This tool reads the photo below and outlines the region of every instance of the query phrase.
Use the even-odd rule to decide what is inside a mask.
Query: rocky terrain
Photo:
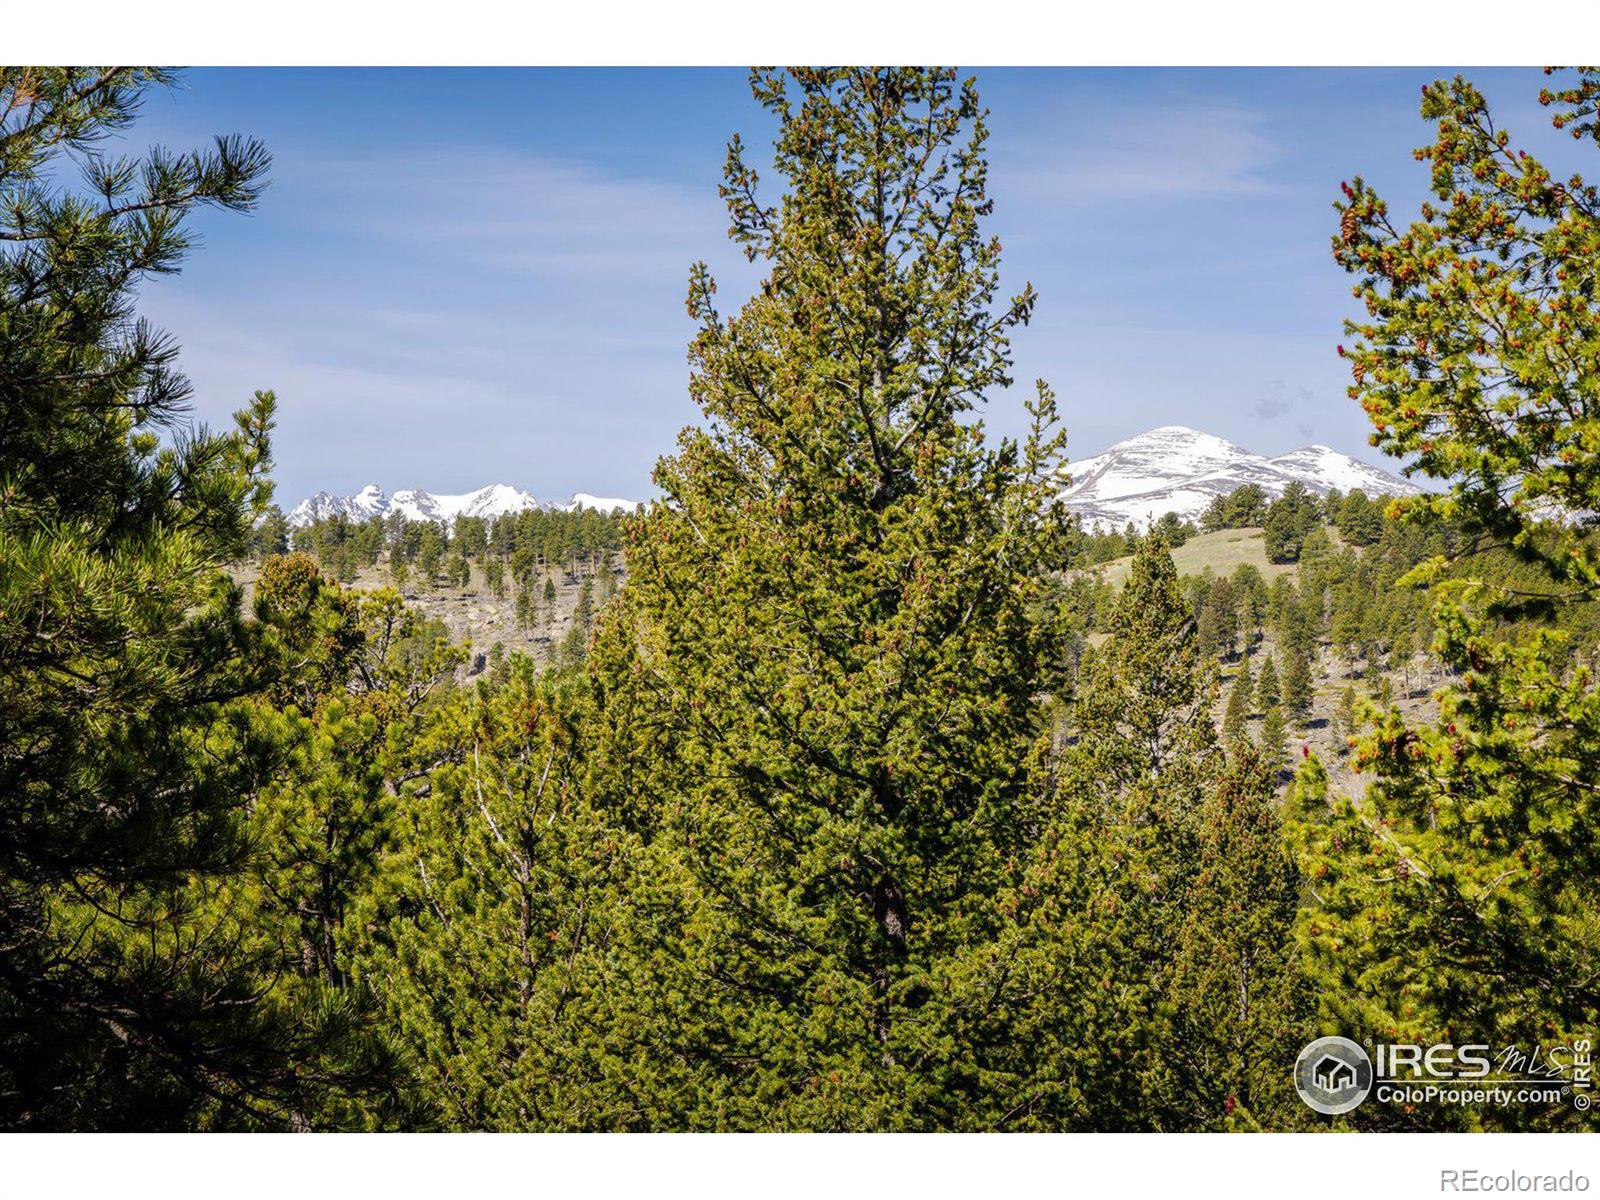
[[[473,654],[489,654],[497,643],[507,655],[515,651],[529,654],[542,666],[549,662],[569,631],[583,583],[589,576],[587,563],[575,573],[558,568],[550,572],[557,588],[554,604],[544,604],[540,579],[539,614],[531,630],[517,628],[514,590],[508,587],[503,597],[496,597],[482,575],[480,566],[472,564],[472,582],[465,588],[439,585],[423,588],[410,579],[402,592],[407,603],[429,617],[440,619],[448,628],[454,641],[470,641]],[[395,585],[385,566],[361,569],[351,587],[365,590]],[[246,604],[260,569],[255,563],[237,564],[230,573],[246,588]],[[618,587],[623,578],[619,557],[608,566]],[[600,579],[595,577],[594,585],[598,593]]]

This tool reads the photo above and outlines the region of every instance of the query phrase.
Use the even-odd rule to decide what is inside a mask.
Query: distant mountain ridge
[[[353,522],[397,513],[411,520],[451,523],[457,516],[494,517],[529,510],[566,511],[589,509],[607,513],[636,509],[641,502],[576,493],[567,501],[539,501],[533,494],[503,483],[495,483],[465,494],[435,494],[419,489],[403,489],[387,495],[377,484],[369,484],[354,495],[342,496],[323,491],[303,500],[286,514],[290,527],[300,527],[341,514]]]
[[[1097,455],[1068,465],[1071,483],[1062,493],[1063,503],[1089,526],[1124,528],[1130,523],[1141,529],[1168,512],[1196,523],[1214,498],[1249,483],[1257,484],[1274,499],[1296,480],[1318,495],[1360,488],[1370,496],[1415,494],[1422,490],[1400,477],[1322,445],[1310,445],[1273,458],[1256,454],[1224,439],[1183,426],[1163,426],[1118,443]]]
[[[1062,502],[1088,526],[1144,528],[1169,511],[1196,523],[1214,498],[1253,482],[1274,499],[1296,480],[1318,495],[1359,488],[1371,496],[1417,494],[1420,489],[1398,476],[1322,445],[1311,445],[1274,457],[1259,455],[1222,438],[1183,426],[1162,426],[1116,444],[1099,454],[1068,465],[1072,483],[1062,492]],[[531,493],[499,482],[463,494],[437,494],[418,489],[403,489],[389,494],[374,483],[349,496],[322,491],[301,501],[287,515],[292,528],[340,514],[355,522],[398,513],[410,519],[450,523],[459,515],[490,518],[526,510],[570,511],[585,508],[608,513],[639,508],[639,501],[575,493],[568,501],[539,500]]]

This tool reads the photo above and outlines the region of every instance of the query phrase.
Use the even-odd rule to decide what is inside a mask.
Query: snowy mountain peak
[[[1128,439],[1120,445],[1182,441],[1204,446],[1237,450],[1237,446],[1223,438],[1184,425],[1167,425],[1157,427]]]
[[[453,522],[457,516],[492,518],[533,509],[568,511],[584,508],[610,513],[638,508],[638,502],[577,493],[569,501],[540,501],[532,494],[505,483],[494,483],[464,494],[436,494],[420,489],[403,489],[387,495],[377,483],[370,483],[353,495],[341,496],[323,491],[303,500],[290,511],[286,520],[294,528],[339,515],[356,522],[396,514],[415,521]]]
[[[568,510],[591,509],[608,515],[615,512],[636,510],[642,507],[640,502],[622,499],[598,497],[582,492],[574,494],[568,504],[564,506]]]
[[[1276,457],[1270,460],[1281,469],[1318,491],[1325,492],[1330,488],[1348,491],[1359,488],[1370,494],[1404,494],[1417,492],[1415,487],[1380,469],[1369,465],[1324,445],[1313,444]]]
[[[1254,482],[1273,498],[1295,480],[1319,494],[1360,488],[1370,495],[1412,494],[1420,490],[1399,477],[1322,445],[1307,446],[1273,458],[1256,454],[1222,438],[1183,426],[1163,426],[1117,443],[1102,453],[1068,466],[1072,482],[1063,493],[1065,504],[1088,524],[1121,528],[1131,523],[1142,529],[1168,511],[1197,522],[1214,497]]]

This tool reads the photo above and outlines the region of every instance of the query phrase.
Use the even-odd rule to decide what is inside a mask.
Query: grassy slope
[[[1223,530],[1198,535],[1173,551],[1174,562],[1180,576],[1203,574],[1208,568],[1218,576],[1230,575],[1239,564],[1250,563],[1270,582],[1275,576],[1296,570],[1294,564],[1277,564],[1269,562],[1265,553],[1262,530],[1257,528]],[[1131,556],[1110,561],[1099,568],[1113,585],[1120,586],[1126,578],[1131,562]]]

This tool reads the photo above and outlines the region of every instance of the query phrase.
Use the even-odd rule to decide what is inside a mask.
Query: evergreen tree
[[[1593,780],[1600,777],[1600,693],[1587,669],[1563,669],[1559,633],[1522,620],[1559,611],[1569,618],[1600,603],[1600,560],[1591,537],[1538,523],[1539,512],[1600,509],[1600,459],[1593,436],[1600,318],[1593,291],[1600,244],[1600,191],[1576,178],[1562,182],[1493,121],[1482,93],[1460,77],[1425,87],[1421,109],[1438,134],[1417,156],[1430,164],[1432,195],[1417,221],[1397,227],[1380,197],[1359,178],[1346,186],[1334,255],[1356,278],[1369,319],[1349,325],[1352,390],[1372,419],[1377,443],[1447,488],[1399,503],[1406,516],[1451,521],[1476,541],[1507,545],[1529,574],[1507,589],[1476,569],[1438,588],[1436,652],[1461,681],[1444,693],[1437,724],[1415,729],[1389,708],[1361,742],[1356,762],[1377,775],[1360,800],[1328,795],[1325,776],[1309,772],[1302,789],[1308,855],[1319,878],[1320,907],[1306,917],[1313,948],[1349,983],[1331,1002],[1345,1029],[1427,1044],[1463,1030],[1492,1045],[1557,1044],[1591,1033],[1600,1017],[1592,967],[1594,933],[1600,926],[1600,831]],[[1556,109],[1555,123],[1594,147],[1600,72],[1589,70],[1539,98]],[[1411,573],[1407,581],[1442,580],[1451,564],[1442,554]],[[1562,1105],[1538,1116],[1552,1124],[1584,1122],[1578,1110]],[[1508,1119],[1493,1106],[1464,1116],[1489,1124]],[[1429,1112],[1418,1121],[1460,1121],[1464,1114]]]
[[[1223,723],[1223,734],[1226,741],[1231,742],[1244,735],[1247,723],[1252,711],[1255,691],[1249,663],[1247,658],[1242,664],[1231,688]]]
[[[593,618],[593,577],[585,577],[577,598],[566,638],[563,642],[559,655],[560,665],[578,667],[586,659]]]
[[[389,833],[389,806],[410,766],[407,748],[421,736],[424,707],[448,682],[467,654],[465,646],[451,645],[447,628],[412,609],[390,588],[364,594],[331,587],[305,554],[269,561],[257,588],[256,615],[298,667],[292,683],[282,686],[274,697],[290,722],[304,725],[304,736],[296,739],[297,761],[285,780],[263,790],[254,818],[264,860],[262,895],[251,898],[253,908],[278,914],[295,943],[302,971],[338,988],[349,981],[337,944],[347,913],[367,887]]]
[[[1226,658],[1232,658],[1238,650],[1240,636],[1238,599],[1233,586],[1227,578],[1213,580],[1208,587],[1200,616],[1201,620],[1210,632],[1209,644]]]
[[[1177,513],[1169,512],[1164,514],[1153,523],[1151,531],[1158,534],[1171,546],[1175,548],[1181,546],[1198,531],[1192,523],[1184,520]]]
[[[1261,636],[1261,627],[1266,605],[1267,589],[1259,571],[1250,564],[1241,564],[1235,571],[1232,577],[1238,606],[1238,625],[1244,652],[1247,656],[1251,654]]]
[[[1302,482],[1292,481],[1282,496],[1267,508],[1263,530],[1266,552],[1272,562],[1294,562],[1298,560],[1307,536],[1320,525],[1321,518],[1316,502]]]
[[[768,272],[756,295],[731,319],[715,311],[710,274],[694,269],[689,304],[701,327],[691,352],[691,392],[707,418],[656,471],[667,500],[630,528],[629,582],[601,622],[591,665],[606,731],[596,750],[606,804],[646,831],[659,868],[639,881],[627,938],[645,958],[631,977],[644,980],[652,1071],[637,1101],[659,1123],[697,1127],[892,1128],[988,1125],[1017,1103],[992,1063],[1016,1060],[1013,1039],[990,1027],[1007,984],[996,895],[1028,845],[1029,750],[1045,730],[1038,695],[1049,686],[1062,649],[1041,601],[1047,572],[1066,560],[1066,522],[1050,498],[1060,486],[1053,400],[1041,386],[1028,443],[986,447],[967,411],[1009,380],[1008,332],[1029,316],[1032,291],[996,307],[999,244],[984,235],[986,122],[973,87],[944,70],[805,70],[752,75],[754,93],[780,124],[774,161],[789,190],[774,203],[761,200],[742,142],[731,144],[724,180],[736,239]]]
[[[278,506],[274,503],[256,522],[252,537],[253,550],[257,560],[263,560],[269,556],[286,553],[289,546],[289,532],[286,518]]]
[[[1215,497],[1203,515],[1201,524],[1203,529],[1210,531],[1232,528],[1247,528],[1261,526],[1265,519],[1268,506],[1268,498],[1264,490],[1257,484],[1246,484],[1227,494]]]
[[[1211,672],[1202,655],[1191,607],[1181,592],[1170,552],[1158,536],[1142,543],[1108,626],[1110,651],[1099,654],[1086,669],[1075,712],[1080,726],[1095,733],[1082,739],[1078,758],[1090,787],[1117,794],[1165,774],[1169,759],[1204,757],[1214,741],[1210,723],[1203,716]]]
[[[1165,1005],[1173,987],[1173,949],[1185,924],[1190,888],[1199,864],[1202,812],[1222,761],[1209,715],[1214,670],[1201,653],[1191,607],[1180,589],[1171,557],[1158,536],[1142,544],[1108,624],[1108,639],[1086,660],[1071,717],[1072,745],[1048,774],[1049,832],[1017,899],[1007,898],[1038,935],[1018,940],[1017,971],[1037,999],[1020,1010],[1022,1041],[1028,1047],[1030,1092],[1026,1128],[1155,1129],[1172,1118],[1171,1056],[1177,1052]]]
[[[1272,653],[1268,652],[1263,661],[1255,695],[1255,709],[1263,714],[1278,707],[1281,697],[1281,691],[1279,677]]]
[[[1352,741],[1358,727],[1355,691],[1353,685],[1347,685],[1341,693],[1335,709],[1334,718],[1334,727],[1338,736],[1348,744]]]
[[[430,522],[425,524],[419,536],[417,555],[417,561],[424,589],[432,587],[438,576],[444,552],[444,543],[435,525]]]
[[[1288,766],[1287,730],[1282,705],[1275,704],[1265,709],[1258,743],[1261,761],[1274,778]]]
[[[1412,663],[1414,652],[1409,631],[1402,630],[1394,636],[1390,644],[1389,658],[1392,669],[1398,669],[1401,674],[1403,690],[1410,692]]]
[[[221,569],[249,551],[253,519],[267,511],[272,394],[260,392],[226,433],[188,427],[182,418],[191,393],[170,340],[135,315],[138,284],[178,269],[188,244],[184,220],[199,205],[245,212],[255,205],[269,160],[259,143],[231,136],[192,154],[153,150],[142,162],[101,156],[99,142],[128,128],[146,94],[173,81],[160,69],[5,69],[0,72],[0,1127],[143,1128],[305,1124],[340,1067],[325,1058],[343,1015],[336,1004],[298,1006],[270,986],[278,964],[245,936],[249,915],[211,905],[250,859],[249,808],[286,765],[289,736],[245,700],[270,686],[281,667],[240,615],[240,594]],[[71,188],[68,155],[81,167],[87,187]]]
[[[1310,657],[1304,650],[1293,649],[1288,652],[1281,681],[1282,689],[1281,702],[1287,719],[1302,725],[1310,716],[1313,697],[1313,687]]]
[[[1362,546],[1372,545],[1381,537],[1383,519],[1382,506],[1368,498],[1362,490],[1354,489],[1342,499],[1337,509],[1333,510],[1334,520],[1341,536],[1349,543]]]
[[[1293,932],[1301,883],[1278,822],[1272,771],[1246,740],[1231,745],[1227,767],[1212,788],[1202,814],[1198,872],[1191,887],[1168,994],[1172,1027],[1159,1067],[1163,1077],[1158,1093],[1170,1113],[1170,1127],[1191,1129],[1266,1128],[1282,1131],[1304,1123],[1306,1114],[1285,1067],[1311,1037],[1314,993],[1301,969]]]
[[[415,1070],[418,1098],[433,1124],[456,1130],[597,1129],[639,1120],[622,1089],[605,1093],[583,1051],[605,993],[584,948],[612,925],[601,889],[619,847],[582,805],[579,699],[570,688],[553,688],[537,680],[530,660],[516,656],[506,685],[454,695],[426,725],[416,745],[426,787],[409,788],[379,885],[367,894],[348,939],[355,979],[378,997]],[[650,1071],[648,1059],[619,1068]]]

